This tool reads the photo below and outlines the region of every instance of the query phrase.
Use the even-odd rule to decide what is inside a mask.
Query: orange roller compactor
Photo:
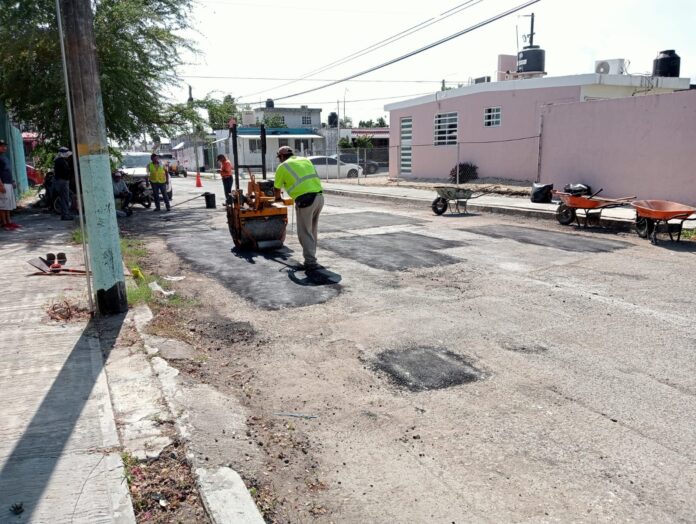
[[[229,230],[236,247],[244,249],[262,250],[267,249],[277,249],[282,247],[285,239],[288,220],[288,208],[295,202],[291,199],[276,200],[274,194],[274,180],[266,180],[266,137],[265,126],[261,125],[260,131],[261,145],[261,165],[240,165],[238,161],[237,140],[237,127],[235,123],[231,128],[233,160],[235,175],[235,188],[226,203],[226,207]],[[246,194],[240,187],[239,174],[240,168],[247,168],[251,174],[252,168],[261,168],[262,180],[258,181],[252,173],[247,188]]]

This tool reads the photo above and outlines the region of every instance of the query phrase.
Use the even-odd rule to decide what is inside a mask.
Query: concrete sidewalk
[[[50,252],[66,252],[70,267],[79,267],[82,260],[81,248],[69,244],[69,236],[75,225],[45,214],[20,213],[14,218],[25,227],[21,232],[0,232],[0,255],[5,269],[0,276],[3,299],[0,308],[0,354],[3,365],[0,374],[0,397],[3,403],[3,415],[0,420],[0,522],[93,523],[135,523],[119,451],[119,443],[103,363],[119,331],[122,318],[111,319],[106,323],[86,320],[66,323],[47,319],[46,310],[50,303],[69,297],[86,295],[86,279],[82,276],[30,276],[35,270],[25,261]]]
[[[329,181],[322,181],[326,193],[364,196],[374,198],[385,198],[410,202],[423,202],[428,208],[437,195],[435,189],[423,189],[396,185],[382,186],[353,184]],[[532,203],[528,198],[496,195],[492,194],[469,200],[468,209],[472,212],[489,212],[519,215],[543,219],[556,220],[555,216],[558,203],[544,204]],[[602,221],[618,226],[628,227],[635,221],[635,211],[630,206],[605,209],[602,213]],[[582,224],[582,213],[578,214]]]

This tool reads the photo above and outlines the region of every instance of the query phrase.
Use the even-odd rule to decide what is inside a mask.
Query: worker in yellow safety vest
[[[169,176],[166,168],[160,161],[158,155],[153,153],[151,156],[151,161],[147,166],[147,174],[152,187],[155,206],[154,211],[160,211],[160,203],[159,194],[161,193],[166,207],[166,211],[170,211],[171,208],[166,188]]]
[[[276,170],[274,183],[276,200],[281,199],[281,190],[284,189],[295,202],[297,218],[297,231],[299,240],[303,249],[304,263],[299,269],[311,270],[320,268],[316,256],[319,216],[324,204],[323,191],[319,176],[314,166],[308,159],[294,156],[293,150],[287,146],[281,146],[277,154],[280,164]]]

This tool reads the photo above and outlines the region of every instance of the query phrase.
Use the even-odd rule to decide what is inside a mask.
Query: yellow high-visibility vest
[[[277,190],[283,188],[287,191],[291,198],[295,199],[304,194],[322,192],[322,185],[318,174],[313,164],[305,158],[293,156],[284,162],[280,164],[276,170],[274,186]]]
[[[151,162],[148,165],[148,172],[149,178],[151,183],[159,183],[163,184],[166,183],[166,169],[162,164],[156,165]]]

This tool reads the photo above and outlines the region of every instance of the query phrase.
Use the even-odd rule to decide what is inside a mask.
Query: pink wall
[[[602,195],[613,197],[636,195],[640,198],[673,200],[682,203],[696,205],[696,90],[666,94],[548,106],[544,111],[541,181],[555,184],[558,190],[571,181],[587,183],[594,189],[604,188]]]
[[[435,113],[458,112],[459,161],[472,161],[478,165],[480,177],[499,177],[520,180],[535,180],[538,172],[538,139],[540,115],[544,104],[555,102],[571,102],[579,100],[580,88],[576,86],[565,87],[526,89],[476,93],[391,111],[390,118],[390,177],[398,176],[399,163],[397,147],[400,143],[399,130],[400,118],[409,116],[413,118],[413,164],[411,178],[446,178],[457,162],[457,145],[433,146],[434,120]],[[501,106],[501,127],[484,127],[484,108]]]

